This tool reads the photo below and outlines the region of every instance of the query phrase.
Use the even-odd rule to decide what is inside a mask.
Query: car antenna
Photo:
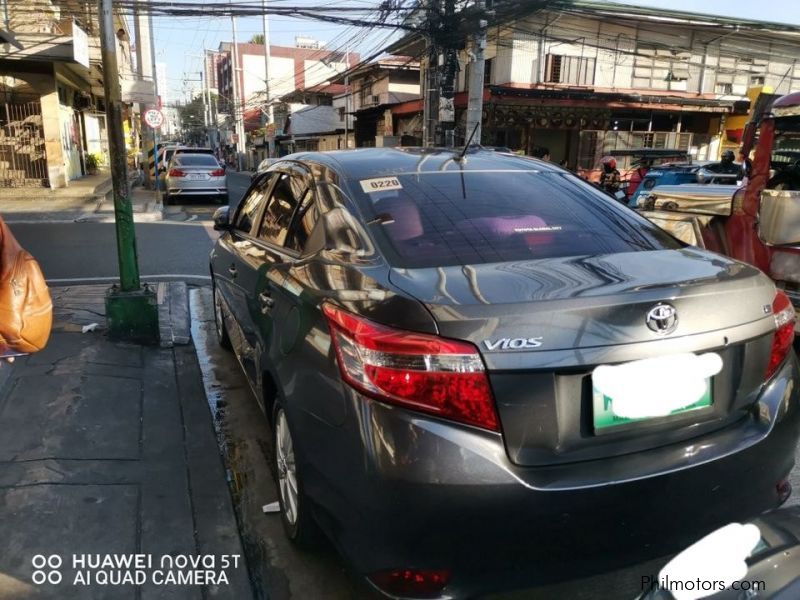
[[[466,143],[461,153],[455,160],[459,161],[463,160],[467,151],[478,128],[480,124],[480,121],[478,121],[473,129],[471,134]]]

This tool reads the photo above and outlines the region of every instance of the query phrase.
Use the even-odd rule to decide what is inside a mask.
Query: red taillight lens
[[[220,169],[215,170],[210,172],[210,176],[215,177],[224,176],[225,174],[225,170],[220,168]]]
[[[773,302],[773,314],[776,325],[776,330],[773,339],[771,353],[766,375],[768,379],[775,373],[784,361],[791,350],[794,339],[795,311],[789,299],[784,292],[778,291]]]
[[[371,582],[383,592],[395,596],[404,596],[417,598],[434,597],[440,596],[442,591],[450,580],[450,571],[443,570],[397,569],[374,573],[368,576]]]
[[[179,169],[173,168],[167,174],[171,177],[183,177],[187,174],[185,172]]]
[[[354,315],[330,304],[323,304],[323,311],[328,320],[341,373],[347,383],[362,392],[378,400],[430,413],[445,418],[499,432],[499,424],[489,383],[480,354],[475,346],[469,343],[430,335],[393,329]]]

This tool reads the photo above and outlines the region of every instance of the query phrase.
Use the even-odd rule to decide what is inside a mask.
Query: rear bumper
[[[209,187],[207,188],[171,188],[167,189],[167,193],[172,196],[209,196],[216,195],[218,196],[227,195],[227,187]]]
[[[624,456],[554,467],[518,467],[509,461],[500,435],[442,422],[366,399],[348,390],[351,411],[343,431],[334,434],[319,421],[303,419],[305,429],[318,429],[314,439],[332,444],[329,448],[318,448],[313,463],[302,466],[308,493],[315,499],[318,519],[356,569],[363,574],[396,568],[452,569],[453,575],[445,595],[468,598],[486,592],[576,578],[634,564],[678,550],[725,523],[746,520],[782,502],[775,485],[792,470],[800,425],[800,396],[797,361],[793,356],[761,394],[757,410],[743,417],[747,422],[686,442]]]

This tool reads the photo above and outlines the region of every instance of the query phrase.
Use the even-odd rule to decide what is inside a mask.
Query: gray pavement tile
[[[66,586],[66,581],[72,582],[75,572],[72,567],[72,555],[86,553],[135,553],[137,546],[138,487],[134,485],[66,485],[50,484],[0,490],[0,554],[3,574],[26,584],[26,593],[16,597],[43,599],[106,600],[112,597],[116,600],[135,599],[136,592],[132,586],[115,588],[112,594],[106,586]],[[64,561],[60,569],[63,579],[60,585],[32,586],[33,558],[36,554],[57,555]]]
[[[45,377],[20,377],[8,396],[0,403],[0,460],[6,461],[43,458],[134,459],[139,457],[141,398],[141,383],[135,380],[98,376],[84,376],[76,373],[69,375],[52,375]]]

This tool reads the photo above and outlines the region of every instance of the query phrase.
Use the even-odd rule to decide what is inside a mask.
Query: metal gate
[[[40,102],[39,100],[21,103],[0,102],[0,187],[38,187],[49,186],[48,173]]]

